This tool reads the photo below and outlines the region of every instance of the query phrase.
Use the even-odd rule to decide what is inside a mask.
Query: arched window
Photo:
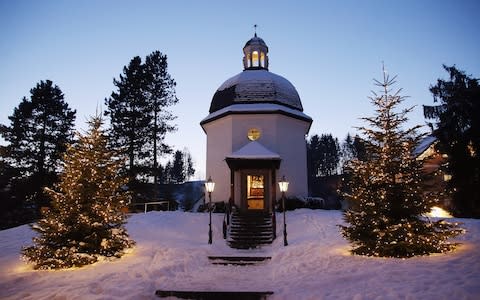
[[[251,66],[251,56],[249,52],[247,55],[247,68],[250,68]]]
[[[261,67],[265,67],[265,56],[264,52],[261,52],[260,59],[260,65]]]
[[[259,67],[259,56],[258,51],[253,51],[252,54],[252,66],[255,67]]]

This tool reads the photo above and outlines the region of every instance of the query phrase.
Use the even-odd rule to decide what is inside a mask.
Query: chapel
[[[209,113],[200,123],[207,137],[206,177],[215,181],[214,202],[227,201],[243,212],[272,212],[276,202],[281,196],[277,182],[284,176],[289,183],[288,196],[304,197],[308,194],[307,177],[306,138],[312,123],[312,118],[304,113],[300,97],[295,87],[285,78],[269,71],[269,49],[264,40],[255,34],[243,47],[243,71],[227,80],[216,90],[211,101]]]

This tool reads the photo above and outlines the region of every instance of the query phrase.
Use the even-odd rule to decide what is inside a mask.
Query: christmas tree
[[[34,245],[23,249],[23,254],[26,260],[34,263],[36,269],[56,269],[82,266],[96,262],[100,256],[109,257],[120,257],[126,248],[133,246],[134,242],[130,240],[124,226],[126,217],[122,209],[128,202],[130,196],[123,188],[127,182],[126,178],[118,172],[124,164],[124,160],[120,159],[116,152],[110,149],[106,135],[102,127],[102,118],[98,115],[88,120],[89,129],[85,135],[78,134],[78,142],[68,147],[67,151],[63,158],[63,165],[64,169],[59,182],[54,189],[44,189],[52,201],[51,208],[42,210],[43,218],[31,227],[40,234],[34,238]]]
[[[383,82],[375,80],[375,85],[381,88],[380,94],[374,93],[370,99],[375,108],[376,114],[372,117],[361,118],[370,126],[357,128],[364,134],[367,156],[365,160],[353,159],[350,163],[352,174],[344,196],[352,205],[344,214],[344,220],[350,225],[341,227],[342,233],[353,245],[352,253],[371,256],[394,257],[409,257],[452,250],[457,245],[447,240],[463,232],[457,223],[449,223],[443,220],[433,221],[423,217],[437,201],[434,194],[425,192],[422,185],[422,162],[416,159],[413,152],[422,136],[417,133],[419,125],[405,130],[402,126],[408,121],[407,115],[414,107],[400,110],[397,107],[404,101],[405,97],[400,95],[401,89],[392,93],[391,89],[397,76],[390,78],[384,70]]]

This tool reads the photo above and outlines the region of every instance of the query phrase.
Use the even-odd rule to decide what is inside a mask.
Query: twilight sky
[[[177,149],[188,148],[194,158],[197,171],[195,178],[204,178],[206,137],[198,123],[207,115],[211,99],[215,91],[225,80],[242,71],[242,47],[253,35],[253,25],[258,24],[258,36],[264,39],[269,47],[269,70],[290,80],[299,92],[305,112],[314,119],[310,134],[330,133],[342,140],[348,132],[355,134],[355,126],[363,125],[359,118],[372,115],[373,109],[367,97],[374,88],[372,79],[382,77],[381,66],[383,60],[389,74],[398,75],[397,88],[403,88],[403,95],[410,96],[405,102],[406,106],[416,106],[409,125],[424,124],[421,105],[434,103],[428,88],[439,78],[447,78],[441,64],[454,65],[475,77],[480,77],[480,39],[478,33],[480,26],[480,1],[426,1],[373,1],[125,1],[103,0],[70,1],[0,0],[0,123],[9,124],[8,117],[39,80],[50,79],[61,88],[70,107],[77,110],[77,128],[84,128],[86,118],[94,113],[114,89],[113,81],[134,56],[144,57],[156,49],[168,55],[169,71],[177,83],[177,95],[181,102],[172,109],[177,118],[178,131],[167,136],[167,141]]]

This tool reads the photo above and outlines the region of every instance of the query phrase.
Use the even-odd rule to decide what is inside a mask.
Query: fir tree
[[[367,155],[365,160],[353,159],[350,165],[352,174],[348,187],[349,192],[344,195],[352,205],[350,209],[344,213],[344,219],[349,225],[341,227],[343,235],[353,244],[352,253],[361,255],[391,257],[409,257],[447,251],[452,249],[457,245],[446,240],[463,232],[456,223],[448,223],[443,220],[432,221],[422,217],[436,202],[435,195],[424,193],[422,185],[421,163],[412,154],[421,137],[417,132],[419,125],[405,130],[402,126],[407,120],[407,115],[414,107],[397,111],[397,107],[404,101],[405,97],[400,95],[401,89],[393,93],[391,89],[396,77],[390,78],[384,71],[383,82],[375,80],[376,85],[382,88],[380,94],[373,93],[371,100],[376,109],[376,114],[372,117],[361,118],[371,126],[358,128],[365,137],[365,144]]]
[[[102,128],[102,118],[97,115],[88,122],[89,128],[87,133],[79,136],[79,141],[68,148],[63,158],[64,168],[60,182],[55,185],[55,189],[45,188],[46,193],[52,198],[52,208],[43,210],[43,218],[31,227],[40,234],[34,238],[34,245],[23,249],[24,258],[34,263],[36,269],[54,269],[75,267],[93,263],[97,261],[99,256],[112,257],[120,257],[123,253],[124,249],[132,246],[134,242],[130,240],[124,227],[125,215],[122,209],[129,201],[129,194],[122,189],[128,181],[119,172],[124,163],[108,145],[107,138]]]

